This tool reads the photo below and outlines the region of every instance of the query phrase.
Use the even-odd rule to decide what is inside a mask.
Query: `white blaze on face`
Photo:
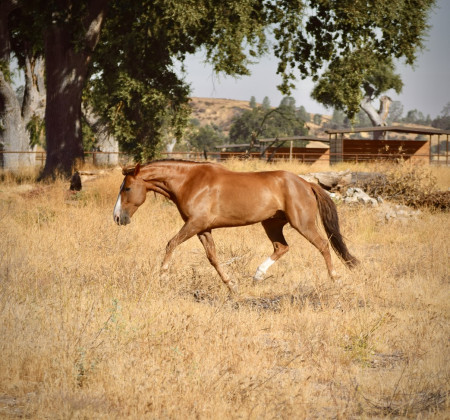
[[[116,203],[114,208],[113,215],[114,221],[118,222],[119,218],[120,220],[121,206],[121,194],[125,181],[126,180],[124,180],[121,185]]]

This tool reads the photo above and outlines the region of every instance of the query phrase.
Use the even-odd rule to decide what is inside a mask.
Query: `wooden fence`
[[[405,149],[386,151],[380,150],[375,153],[371,153],[365,152],[363,148],[359,150],[351,148],[338,153],[334,152],[330,152],[330,149],[317,149],[303,148],[306,150],[295,150],[288,152],[282,150],[278,150],[272,154],[270,149],[262,159],[273,161],[295,161],[307,164],[320,163],[328,164],[334,162],[348,162],[389,161],[409,160],[416,162],[422,161],[430,164],[449,165],[450,161],[448,151],[441,153],[413,153]],[[160,158],[177,159],[182,159],[200,161],[207,159],[221,162],[231,158],[240,159],[261,159],[260,153],[254,152],[224,152],[182,152],[162,153]],[[85,152],[85,161],[97,165],[97,155],[118,155],[118,162],[122,165],[129,163],[132,159],[129,155],[119,152]],[[36,166],[44,167],[46,155],[45,151],[31,152],[26,152],[0,151],[0,161],[2,161],[2,154],[7,153],[34,153],[36,156]]]

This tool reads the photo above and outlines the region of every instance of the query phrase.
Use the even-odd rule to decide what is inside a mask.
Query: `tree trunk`
[[[0,132],[0,149],[2,153],[0,156],[0,167],[7,170],[16,171],[23,167],[35,166],[35,155],[27,152],[31,151],[30,144],[29,134],[26,129],[25,123],[21,114],[21,106],[13,88],[9,82],[5,79],[5,75],[0,70],[0,118],[2,129]]]
[[[386,122],[389,112],[389,108],[392,101],[388,96],[384,96],[380,97],[380,107],[378,111],[374,108],[371,102],[371,97],[367,94],[362,100],[360,104],[361,109],[366,112],[374,127],[386,126]],[[373,140],[380,140],[385,138],[385,132],[373,132]]]
[[[16,8],[19,7],[19,2],[14,0],[0,2],[0,59],[1,63],[0,72],[0,124],[2,128],[0,131],[0,151],[2,151],[0,158],[0,167],[9,170],[15,171],[23,167],[34,166],[35,162],[35,154],[26,152],[31,152],[30,139],[26,126],[36,106],[35,95],[29,96],[33,90],[33,80],[34,70],[30,66],[30,71],[25,73],[28,89],[26,86],[23,105],[21,106],[10,81],[9,71],[11,48],[9,36],[8,21],[9,14]]]
[[[47,99],[45,115],[47,154],[46,163],[41,178],[54,178],[58,173],[69,177],[78,161],[84,161],[81,125],[81,99],[93,50],[98,42],[108,0],[92,0],[87,2],[87,13],[83,21],[83,26],[86,30],[81,44],[75,46],[71,26],[63,23],[53,24],[48,28],[45,34],[45,55],[47,90]]]
[[[93,160],[95,165],[117,165],[119,162],[119,147],[118,142],[110,132],[107,126],[102,122],[100,117],[94,113],[91,107],[82,108],[83,115],[88,124],[94,132],[96,137],[96,147],[98,151],[103,153],[94,154],[94,158]]]
[[[25,124],[28,124],[33,117],[36,117],[42,120],[44,119],[46,99],[46,92],[44,80],[44,61],[42,57],[26,57],[25,61],[25,88],[22,106],[22,114]]]
[[[42,177],[53,177],[58,173],[69,177],[78,159],[82,161],[84,157],[82,144],[81,121],[81,97],[87,70],[86,57],[82,50],[75,52],[71,43],[71,35],[68,29],[54,26],[47,33],[45,39],[45,65],[47,80],[47,100],[45,114],[47,158]]]

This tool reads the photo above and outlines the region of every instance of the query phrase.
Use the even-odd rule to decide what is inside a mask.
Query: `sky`
[[[432,119],[439,115],[444,107],[450,100],[450,0],[437,0],[436,5],[429,18],[430,29],[425,44],[425,49],[418,54],[418,58],[413,68],[409,66],[398,64],[397,71],[401,75],[404,85],[402,92],[398,94],[393,90],[386,93],[395,101],[400,101],[404,108],[404,115],[410,110],[416,109],[422,112],[425,116],[430,115]],[[281,83],[281,78],[276,75],[276,60],[268,55],[260,60],[258,64],[250,66],[251,76],[236,78],[214,75],[211,66],[204,63],[204,54],[199,53],[187,58],[185,62],[186,72],[185,81],[190,83],[193,97],[203,97],[233,99],[249,101],[252,95],[260,104],[267,95],[272,106],[278,106],[283,96],[275,87]],[[332,110],[326,108],[314,100],[310,96],[313,86],[313,81],[307,79],[297,81],[295,90],[291,91],[297,106],[303,105],[309,113],[331,114]]]

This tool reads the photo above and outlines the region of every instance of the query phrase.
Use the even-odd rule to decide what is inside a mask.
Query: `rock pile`
[[[335,202],[355,206],[367,206],[376,208],[379,222],[385,223],[399,221],[397,222],[405,223],[413,218],[415,218],[421,214],[420,210],[416,210],[404,205],[390,203],[384,200],[380,196],[372,197],[361,188],[353,186],[356,184],[361,184],[376,179],[382,179],[385,175],[378,173],[356,172],[343,171],[336,172],[311,173],[299,176],[306,180],[321,185]]]
[[[380,222],[389,222],[398,221],[405,224],[410,219],[415,218],[421,214],[420,210],[415,210],[407,206],[399,204],[394,204],[387,202],[380,197],[375,198],[370,196],[360,188],[350,187],[344,193],[336,192],[329,192],[330,197],[336,202],[340,202],[347,205],[355,205],[376,207],[378,218]]]

